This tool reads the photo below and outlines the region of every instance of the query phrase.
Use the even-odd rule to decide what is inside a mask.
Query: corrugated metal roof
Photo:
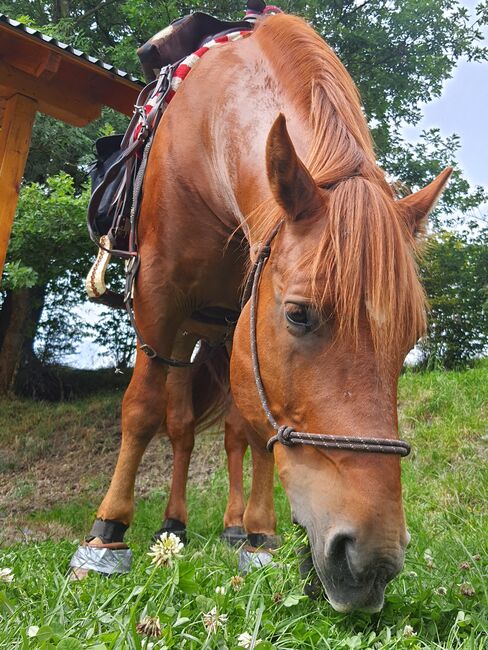
[[[61,42],[50,36],[48,36],[18,21],[14,20],[3,14],[0,14],[0,22],[4,23],[27,34],[32,37],[45,42],[73,55],[109,72],[143,86],[143,82],[129,73],[119,69],[112,65],[104,62],[97,58],[89,55],[67,44]]]

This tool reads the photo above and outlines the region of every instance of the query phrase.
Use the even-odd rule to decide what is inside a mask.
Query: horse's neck
[[[260,53],[251,51],[251,43],[242,43],[248,50],[245,66],[239,66],[234,62],[235,72],[223,75],[222,79],[211,81],[226,90],[220,92],[227,98],[214,113],[212,128],[214,132],[212,155],[215,182],[219,185],[223,202],[223,211],[233,214],[234,227],[242,226],[247,237],[252,240],[253,223],[252,216],[254,209],[271,195],[266,170],[266,141],[272,125],[281,111],[287,119],[287,127],[298,154],[303,160],[307,155],[310,139],[307,121],[286,96],[277,80],[273,78],[271,69]],[[243,84],[243,74],[248,75],[247,82]],[[208,70],[209,76],[213,77],[216,71]],[[218,86],[215,94],[220,95]],[[226,70],[233,68],[231,63]]]

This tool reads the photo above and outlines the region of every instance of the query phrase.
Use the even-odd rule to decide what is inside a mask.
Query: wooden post
[[[32,98],[19,94],[14,94],[6,100],[2,116],[0,135],[0,278],[3,271],[7,249],[17,204],[20,186],[29,149],[33,122],[35,117],[37,102]]]

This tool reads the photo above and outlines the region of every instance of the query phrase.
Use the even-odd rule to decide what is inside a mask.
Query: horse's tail
[[[222,345],[211,350],[203,363],[197,364],[193,370],[192,389],[193,406],[197,433],[217,425],[221,424],[230,399],[229,374],[229,357],[226,347]]]

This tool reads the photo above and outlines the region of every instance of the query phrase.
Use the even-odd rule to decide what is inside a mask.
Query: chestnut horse
[[[141,263],[134,294],[135,317],[144,338],[162,356],[170,357],[179,331],[195,311],[209,306],[238,310],[245,274],[259,246],[282,221],[260,281],[256,335],[261,373],[268,402],[275,419],[298,430],[339,436],[397,438],[397,382],[404,357],[424,329],[425,305],[414,259],[417,238],[451,171],[447,170],[423,190],[397,201],[377,164],[356,88],[343,66],[322,39],[302,20],[282,14],[263,19],[249,38],[211,50],[190,73],[162,118],[148,161],[138,232]],[[231,363],[231,384],[238,408],[252,426],[253,481],[243,520],[247,532],[273,536],[276,526],[272,492],[274,461],[290,502],[294,519],[308,530],[314,565],[332,604],[339,611],[381,609],[385,586],[402,568],[408,536],[403,517],[399,456],[276,444],[271,455],[265,448],[272,431],[260,401],[251,364],[248,303],[241,314],[235,334]],[[108,492],[99,509],[98,520],[131,524],[134,479],[143,452],[164,418],[167,367],[138,350],[134,375],[123,400],[123,436],[119,460]]]

